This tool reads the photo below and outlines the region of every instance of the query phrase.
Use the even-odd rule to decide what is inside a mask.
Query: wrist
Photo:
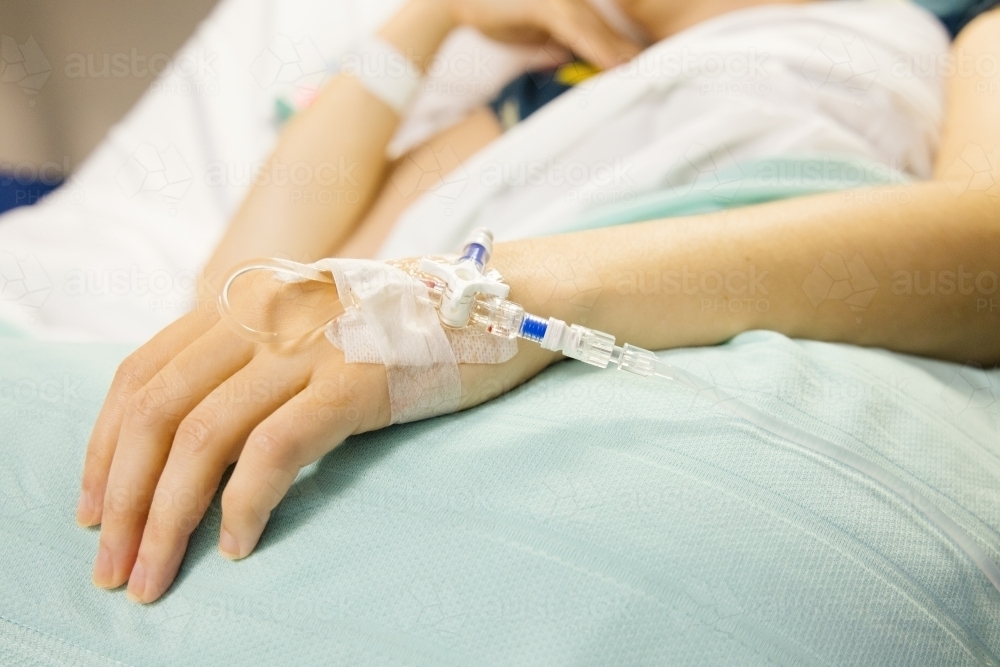
[[[499,243],[494,246],[490,267],[498,271],[511,289],[507,299],[522,306],[525,312],[542,319],[555,318],[568,324],[591,325],[600,290],[600,283],[586,280],[597,276],[575,275],[573,259],[557,252],[553,253],[543,249],[543,245],[534,240]],[[544,360],[545,365],[564,359],[563,354],[543,349],[536,344],[523,341],[521,354],[530,351],[530,356]]]

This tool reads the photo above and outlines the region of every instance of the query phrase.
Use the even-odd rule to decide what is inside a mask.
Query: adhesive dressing
[[[242,266],[230,276],[220,296],[220,309],[223,319],[241,336],[260,343],[282,342],[295,339],[324,326],[327,340],[343,351],[346,363],[377,363],[386,366],[390,404],[391,423],[405,423],[457,411],[462,397],[458,363],[497,364],[511,359],[517,353],[517,342],[512,338],[492,336],[474,327],[455,328],[443,326],[436,306],[441,302],[442,292],[432,287],[414,264],[399,263],[395,265],[373,260],[323,259],[311,264],[302,264],[286,260],[255,261]],[[340,302],[296,318],[295,322],[282,328],[272,323],[269,331],[249,324],[237,314],[233,304],[233,286],[239,277],[255,271],[269,272],[272,278],[286,285],[295,285],[310,281],[335,285]],[[508,289],[496,271],[481,275],[475,287],[506,295]]]

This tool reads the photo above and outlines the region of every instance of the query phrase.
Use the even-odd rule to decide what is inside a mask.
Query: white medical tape
[[[345,313],[327,325],[326,338],[343,351],[346,363],[382,363],[386,368],[390,401],[391,423],[408,422],[457,411],[461,398],[461,379],[457,363],[503,363],[517,353],[517,341],[486,334],[472,327],[460,330],[445,329],[441,324],[436,310],[430,302],[427,286],[419,279],[398,268],[382,262],[369,260],[325,259],[303,267],[302,280],[308,280],[308,269],[328,272],[333,276]]]
[[[341,55],[340,60],[340,71],[353,77],[367,90],[388,105],[399,117],[403,116],[417,95],[421,81],[421,75],[415,64],[391,44],[380,38],[374,37],[362,41],[354,48]]]

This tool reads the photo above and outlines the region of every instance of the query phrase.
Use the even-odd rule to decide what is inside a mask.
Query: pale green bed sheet
[[[1000,596],[967,556],[904,499],[855,471],[753,427],[673,384],[565,362],[498,400],[471,411],[354,438],[305,472],[273,517],[256,553],[241,563],[226,562],[215,550],[219,520],[217,502],[196,532],[176,584],[162,600],[146,608],[128,602],[123,591],[97,591],[89,581],[99,533],[76,527],[73,516],[87,435],[123,347],[55,344],[6,337],[0,347],[0,665],[626,665],[996,665],[1000,654]],[[992,559],[1000,563],[1000,373],[838,345],[792,341],[777,334],[753,332],[720,347],[667,353],[667,358],[764,410],[864,456],[912,484],[969,532]]]

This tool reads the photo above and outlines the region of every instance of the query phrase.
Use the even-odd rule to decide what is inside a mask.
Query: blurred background
[[[79,166],[115,122],[127,112],[217,1],[211,0],[0,0],[0,212],[33,197],[25,192],[43,192]]]

